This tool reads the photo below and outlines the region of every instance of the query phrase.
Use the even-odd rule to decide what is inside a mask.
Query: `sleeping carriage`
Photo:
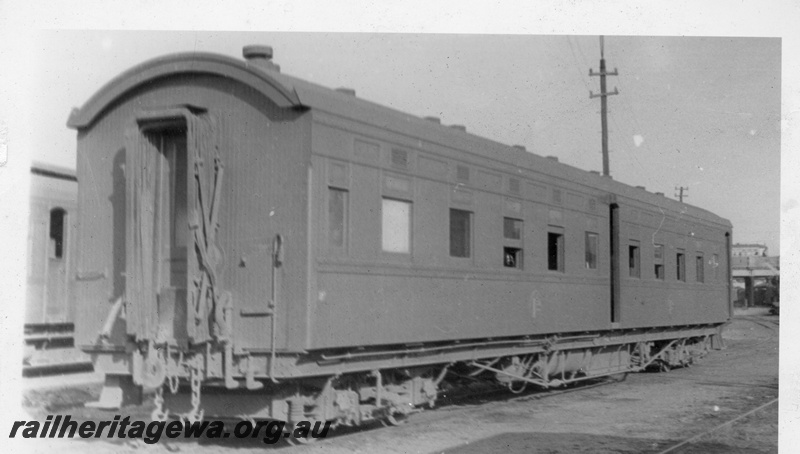
[[[78,342],[107,376],[99,407],[112,408],[141,399],[143,389],[156,389],[156,417],[179,414],[190,419],[236,417],[357,424],[375,418],[392,420],[423,405],[432,405],[451,368],[494,377],[509,386],[559,386],[595,377],[685,364],[721,342],[721,328],[730,318],[730,223],[710,212],[512,147],[471,135],[463,127],[442,125],[436,118],[417,118],[358,98],[353,90],[325,88],[281,73],[268,46],[247,46],[243,60],[203,53],[176,54],[147,62],[118,76],[70,116],[68,125],[78,131],[79,228],[77,268]]]

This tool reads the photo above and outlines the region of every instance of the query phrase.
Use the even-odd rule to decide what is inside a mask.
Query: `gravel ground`
[[[144,446],[149,451],[205,453],[227,452],[232,448],[242,454],[270,449],[277,452],[386,453],[659,453],[689,438],[721,425],[776,398],[778,394],[778,318],[751,310],[739,313],[725,331],[727,349],[712,352],[696,366],[663,373],[630,374],[626,379],[601,386],[542,398],[541,392],[520,397],[494,396],[472,402],[448,405],[414,415],[403,426],[387,428],[377,425],[361,430],[337,431],[333,436],[310,445],[294,446],[284,443],[265,445],[259,440],[178,440],[150,445],[118,439],[64,440],[11,440],[26,452],[58,453],[75,452],[140,452]],[[778,450],[778,405],[773,404],[671,452],[690,453],[772,453]],[[114,415],[84,408],[81,403],[96,399],[100,386],[97,382],[65,387],[38,387],[25,391],[23,406],[41,422],[47,414],[71,414],[73,419],[110,420]],[[119,414],[147,419],[151,408],[144,406],[123,409]]]

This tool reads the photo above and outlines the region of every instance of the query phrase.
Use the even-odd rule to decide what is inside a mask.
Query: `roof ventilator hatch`
[[[259,45],[247,45],[249,46],[244,46],[242,51],[244,59],[250,64],[259,67],[260,69],[269,70],[277,72],[280,72],[280,66],[276,64],[272,61],[273,55],[273,50],[271,46]]]

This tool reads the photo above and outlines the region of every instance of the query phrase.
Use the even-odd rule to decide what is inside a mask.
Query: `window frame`
[[[381,244],[380,248],[382,253],[397,256],[411,256],[413,251],[413,201],[393,197],[381,196],[381,228],[380,232]],[[387,219],[386,215],[387,213],[386,206],[387,202],[390,203],[404,204],[407,208],[407,234],[405,238],[407,246],[406,250],[395,250],[387,249],[386,234]]]
[[[523,249],[519,247],[508,246],[504,246],[503,249],[504,256],[503,263],[504,268],[513,269],[523,269]],[[510,265],[508,260],[509,256],[513,256],[513,264]]]
[[[663,281],[666,277],[665,268],[664,245],[660,244],[654,243],[653,255],[654,269],[654,279]],[[660,251],[660,254],[657,253]]]
[[[719,281],[719,270],[720,266],[719,259],[719,255],[715,253],[714,253],[712,257],[713,261],[714,275],[714,281],[717,282]]]
[[[335,251],[347,251],[349,246],[349,210],[349,205],[350,197],[349,190],[336,186],[328,186],[328,204],[326,213],[327,219],[327,240],[328,248]],[[336,244],[333,240],[333,223],[332,209],[333,195],[336,193],[341,194],[342,207],[341,224],[341,244]]]
[[[565,233],[563,228],[550,226],[547,232],[547,270],[554,272],[565,273]],[[555,269],[553,266],[553,252],[555,252]]]
[[[682,282],[686,282],[686,268],[685,259],[686,255],[684,249],[678,249],[676,252],[676,280]]]
[[[449,256],[452,258],[462,260],[471,260],[473,257],[474,243],[473,239],[474,231],[474,212],[458,208],[450,207],[448,219],[448,240]],[[462,251],[465,251],[465,255],[455,255],[454,252],[454,243],[455,239],[453,234],[454,230],[454,214],[465,215],[461,220],[466,220],[466,231],[463,237]]]
[[[55,260],[64,260],[66,255],[67,231],[67,222],[68,214],[67,210],[61,207],[54,207],[49,210],[48,229],[48,258]]]
[[[696,279],[695,282],[700,283],[705,283],[705,267],[704,254],[701,252],[696,252],[695,257],[696,257],[695,262],[696,267],[695,271],[696,271],[695,275]]]
[[[523,269],[524,265],[524,250],[523,246],[524,226],[524,220],[513,216],[503,216],[502,230],[503,239],[502,243],[503,249],[502,267],[506,269]]]
[[[507,216],[503,216],[503,238],[506,240],[521,241],[524,229],[524,220]],[[518,226],[516,226],[517,234],[518,236],[515,237],[507,235],[508,231],[507,227],[508,225],[508,221],[511,221],[513,223],[518,223]]]
[[[641,279],[641,249],[640,245],[638,241],[630,241],[628,244],[628,271],[629,269],[628,277],[637,279]]]
[[[585,234],[585,251],[584,260],[586,269],[591,270],[597,270],[599,261],[599,242],[600,238],[598,232],[586,231]],[[590,238],[594,238],[594,243],[593,248],[592,255],[590,255],[590,249],[592,249],[590,242]]]

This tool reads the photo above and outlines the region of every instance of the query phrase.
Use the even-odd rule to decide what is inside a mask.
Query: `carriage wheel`
[[[391,408],[385,418],[381,419],[381,423],[385,426],[397,426],[405,424],[408,420],[408,415]]]

